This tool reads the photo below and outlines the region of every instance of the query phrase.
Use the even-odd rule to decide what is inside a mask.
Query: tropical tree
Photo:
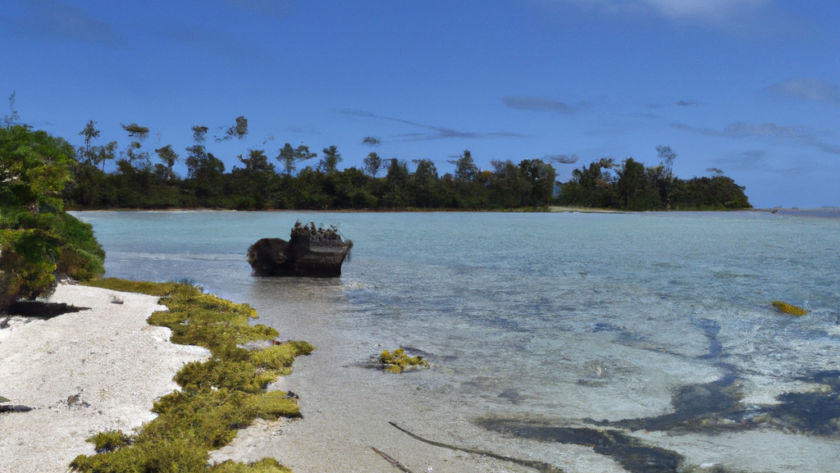
[[[94,160],[94,154],[95,152],[92,146],[92,141],[100,136],[100,131],[94,126],[98,123],[90,119],[84,129],[79,134],[80,136],[84,136],[84,147],[79,147],[79,154],[84,158],[86,163],[91,164]]]
[[[323,155],[319,163],[319,170],[327,174],[332,174],[336,172],[338,163],[342,162],[343,160],[336,146],[332,146],[323,149]]]
[[[364,160],[364,169],[370,176],[375,178],[378,174],[382,168],[382,160],[380,156],[374,152],[370,152]]]
[[[10,114],[3,117],[3,128],[8,129],[15,125],[19,124],[20,120],[20,117],[17,110],[15,109],[16,93],[17,92],[13,91],[8,98]]]
[[[673,178],[673,163],[677,156],[677,154],[672,150],[670,146],[657,146],[656,149],[660,160],[664,170],[664,176],[667,180]]]
[[[602,158],[598,161],[594,162],[573,171],[571,180],[562,187],[560,198],[561,203],[568,205],[579,205],[585,207],[608,207],[612,206],[613,194],[612,184],[613,178],[609,171],[616,166],[614,159],[610,158]]]
[[[283,166],[284,172],[287,176],[291,176],[294,173],[296,165],[296,156],[294,148],[288,143],[286,143],[283,148],[281,148],[277,157],[276,158]]]
[[[479,173],[479,169],[475,164],[469,150],[465,150],[463,154],[459,156],[457,160],[448,160],[448,162],[455,165],[455,178],[460,181],[471,182],[475,180]]]
[[[315,153],[311,153],[308,146],[301,144],[295,149],[288,143],[286,143],[279,153],[276,158],[283,166],[284,175],[290,176],[295,173],[296,163],[311,159],[318,155]]]
[[[527,183],[527,192],[524,196],[524,205],[537,207],[549,205],[553,198],[554,188],[556,173],[553,167],[549,164],[539,159],[525,160],[520,162],[519,169],[525,182]]]
[[[32,131],[28,126],[15,125],[0,129],[0,309],[18,297],[33,298],[45,291],[54,281],[53,272],[57,270],[70,273],[86,265],[80,275],[91,276],[90,271],[100,274],[103,255],[99,246],[83,244],[88,250],[81,249],[76,243],[82,240],[93,240],[91,229],[63,212],[62,192],[71,175],[70,168],[74,162],[75,149],[63,139],[53,137],[43,131]]]
[[[412,177],[410,186],[414,199],[414,205],[422,208],[437,207],[442,204],[438,191],[439,176],[435,165],[430,159],[417,159],[412,161],[416,166],[415,171]]]
[[[171,145],[167,145],[163,147],[155,150],[159,158],[168,169],[168,172],[166,178],[167,180],[171,180],[174,176],[173,169],[174,164],[179,160],[179,155],[172,149]]]
[[[240,116],[235,119],[235,124],[229,127],[225,130],[225,134],[222,138],[217,137],[215,142],[219,142],[229,140],[235,138],[240,140],[244,140],[248,133],[248,120],[244,116]]]
[[[128,134],[129,138],[134,139],[129,144],[126,150],[123,151],[123,158],[134,167],[144,169],[150,168],[151,164],[149,160],[148,153],[142,150],[142,144],[147,138],[149,133],[149,129],[136,123],[132,123],[128,125],[119,124]]]

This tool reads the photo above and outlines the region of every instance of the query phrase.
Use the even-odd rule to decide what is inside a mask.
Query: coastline
[[[35,408],[31,412],[3,414],[0,419],[0,471],[12,473],[38,472],[65,472],[76,455],[95,455],[94,445],[85,441],[89,437],[106,430],[120,430],[126,433],[155,417],[151,410],[154,400],[179,388],[172,378],[185,363],[207,360],[209,353],[205,348],[174,344],[169,341],[171,331],[167,328],[149,325],[146,320],[152,313],[167,308],[158,304],[159,297],[74,285],[59,285],[48,302],[68,304],[91,309],[47,319],[13,317],[8,328],[0,330],[0,366],[3,395],[16,404]],[[118,297],[124,304],[111,303],[111,296]]]
[[[787,214],[805,214],[815,212],[840,214],[840,208],[836,207],[804,208],[754,208],[732,209],[714,209],[654,210],[636,211],[604,208],[577,207],[552,205],[547,207],[502,209],[433,208],[394,208],[372,209],[254,209],[243,210],[222,208],[207,208],[203,207],[189,208],[84,208],[67,207],[67,212],[158,212],[162,213],[193,212],[217,212],[246,213],[255,212],[278,213],[334,213],[343,214],[366,213],[375,214],[398,213],[588,213],[611,214],[666,213],[699,212],[720,212],[724,213],[739,212],[773,213],[780,212]]]

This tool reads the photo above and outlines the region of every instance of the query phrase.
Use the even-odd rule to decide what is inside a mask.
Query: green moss
[[[74,470],[85,472],[142,472],[175,471],[180,472],[267,473],[290,471],[271,458],[250,464],[227,462],[213,466],[207,466],[208,451],[228,444],[236,435],[236,431],[249,425],[256,419],[276,420],[281,417],[300,417],[300,411],[295,401],[280,391],[264,392],[265,387],[279,376],[288,373],[296,356],[310,354],[315,348],[306,342],[289,342],[250,352],[236,345],[251,341],[272,339],[277,336],[276,330],[262,325],[250,326],[247,320],[257,314],[248,304],[237,304],[203,293],[200,287],[178,283],[147,283],[110,279],[90,282],[91,286],[163,296],[159,302],[169,307],[169,312],[155,312],[148,320],[150,324],[172,328],[171,342],[207,347],[212,353],[209,361],[188,363],[176,374],[175,381],[183,388],[159,399],[151,410],[159,415],[155,420],[144,425],[134,436],[128,437],[120,433],[106,432],[90,438],[101,454],[90,456],[79,456],[70,465]]]
[[[236,463],[229,461],[216,465],[208,470],[214,473],[291,473],[291,470],[280,465],[276,460],[267,458],[257,462],[246,464]]]
[[[784,313],[797,316],[803,316],[809,313],[809,311],[799,307],[779,301],[774,301],[770,304],[774,307],[781,312]]]
[[[406,355],[403,349],[399,348],[392,353],[387,350],[383,351],[379,358],[379,362],[384,366],[387,371],[397,374],[401,373],[407,369],[422,367],[429,367],[428,363],[420,356],[413,357]]]
[[[158,283],[139,281],[135,281],[113,278],[104,278],[85,282],[87,286],[103,288],[118,291],[139,293],[157,296],[166,296],[178,291],[199,293],[198,288],[191,289],[175,282],[163,283]]]
[[[111,452],[119,448],[129,445],[132,439],[121,431],[108,431],[106,432],[101,432],[92,437],[87,439],[87,441],[93,443],[98,453],[102,453]]]

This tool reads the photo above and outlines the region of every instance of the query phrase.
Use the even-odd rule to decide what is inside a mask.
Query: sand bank
[[[185,363],[208,358],[208,351],[200,347],[176,345],[169,343],[170,329],[148,325],[146,320],[153,312],[167,309],[157,303],[159,297],[71,285],[60,285],[49,302],[66,303],[91,309],[46,320],[14,317],[8,321],[9,327],[0,330],[0,395],[10,399],[12,404],[36,408],[28,413],[0,414],[0,471],[9,473],[26,472],[66,472],[71,460],[81,454],[94,454],[94,447],[84,440],[97,432],[117,429],[128,432],[153,418],[151,411],[154,400],[178,388],[172,378]],[[124,304],[111,303],[112,296],[118,297]]]

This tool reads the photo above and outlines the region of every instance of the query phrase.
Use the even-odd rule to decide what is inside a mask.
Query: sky
[[[169,144],[185,158],[194,125],[208,126],[217,137],[241,115],[249,120],[249,136],[243,141],[208,142],[208,149],[231,169],[249,149],[263,149],[273,158],[284,143],[305,144],[316,151],[335,144],[344,160],[340,167],[360,166],[368,152],[403,160],[432,159],[441,174],[454,170],[448,161],[469,149],[479,167],[489,169],[491,160],[524,160],[564,154],[579,156],[577,164],[557,164],[558,180],[568,180],[572,169],[604,157],[658,164],[656,146],[670,146],[677,154],[673,172],[682,178],[709,175],[708,168],[719,168],[742,185],[756,208],[840,206],[840,2],[825,0],[359,0],[248,0],[115,2],[108,0],[4,0],[0,13],[0,49],[5,57],[0,72],[0,97],[15,94],[14,106],[23,122],[81,146],[80,130],[93,119],[102,133],[97,145],[116,139],[122,149],[130,141],[119,124],[138,123],[152,130],[144,148],[151,150]],[[382,140],[373,148],[361,143],[366,135]],[[9,114],[7,103],[0,103],[0,116]]]

